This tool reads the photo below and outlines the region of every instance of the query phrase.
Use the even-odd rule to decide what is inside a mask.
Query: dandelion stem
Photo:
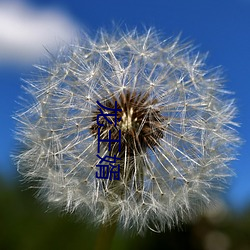
[[[107,250],[111,249],[113,239],[116,231],[117,221],[116,221],[111,224],[110,223],[102,224],[99,229],[97,236],[96,243],[94,250]]]

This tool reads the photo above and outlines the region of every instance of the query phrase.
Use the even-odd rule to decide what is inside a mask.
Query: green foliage
[[[45,211],[46,209],[33,197],[34,192],[28,189],[23,185],[7,185],[0,181],[0,250],[51,250],[60,249],[64,250],[81,249],[91,250],[94,246],[97,233],[97,229],[76,220],[75,216],[69,215],[59,216],[57,212]],[[122,233],[118,230],[113,241],[112,250],[139,250],[162,249],[181,250],[185,249],[198,250],[245,250],[250,249],[250,208],[241,214],[229,214],[219,220],[212,220],[207,217],[200,218],[193,224],[185,225],[180,229],[176,229],[159,234],[148,231],[144,237],[130,235]],[[17,186],[22,187],[21,191]]]

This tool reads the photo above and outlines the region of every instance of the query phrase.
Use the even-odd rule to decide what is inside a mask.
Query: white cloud
[[[44,10],[42,11],[31,7],[21,2],[8,3],[0,3],[0,64],[7,62],[12,62],[25,63],[37,60],[46,53],[44,47],[45,47],[52,51],[62,42],[70,42],[76,31],[76,25],[63,13],[56,9]]]

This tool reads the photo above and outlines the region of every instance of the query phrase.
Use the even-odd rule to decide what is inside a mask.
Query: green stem
[[[99,231],[97,235],[96,244],[94,250],[110,250],[112,245],[112,243],[116,230],[117,223],[115,222],[110,225],[111,224],[104,224],[100,226]]]

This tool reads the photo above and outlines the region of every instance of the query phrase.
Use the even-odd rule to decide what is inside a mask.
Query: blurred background
[[[34,198],[34,191],[30,190],[21,180],[11,159],[10,155],[17,150],[14,138],[15,121],[11,117],[20,108],[17,97],[22,96],[22,78],[28,78],[31,73],[36,71],[32,65],[39,64],[47,55],[47,50],[55,53],[60,44],[72,42],[80,29],[87,30],[93,37],[99,28],[104,27],[108,29],[112,27],[112,22],[123,27],[133,28],[137,26],[139,30],[153,26],[162,33],[164,37],[180,35],[183,40],[192,40],[201,52],[209,52],[207,63],[209,67],[222,66],[225,77],[225,88],[234,92],[236,101],[239,111],[237,120],[241,125],[239,132],[244,143],[239,150],[238,159],[231,164],[237,175],[231,182],[230,188],[223,194],[221,203],[202,217],[191,223],[161,234],[149,232],[143,237],[124,234],[118,231],[115,236],[112,249],[161,249],[250,250],[250,172],[249,163],[250,143],[250,117],[249,104],[250,82],[250,0],[128,0],[124,1],[116,0],[96,0],[86,1],[48,0],[6,1],[0,0],[0,82],[1,86],[0,97],[0,231],[0,249],[8,250],[25,249],[92,249],[95,241],[97,230],[69,215],[61,215],[56,212],[47,211],[46,207]]]

